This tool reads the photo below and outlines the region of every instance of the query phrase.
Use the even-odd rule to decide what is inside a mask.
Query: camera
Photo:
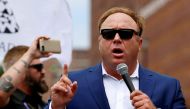
[[[59,53],[57,54],[61,53],[61,45],[59,40],[39,40],[39,50],[42,52],[46,52]]]

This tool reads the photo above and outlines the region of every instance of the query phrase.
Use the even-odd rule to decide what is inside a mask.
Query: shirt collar
[[[137,60],[137,64],[135,70],[130,77],[135,78],[139,78],[139,69],[138,71],[139,67],[139,62]]]
[[[130,74],[130,77],[135,78],[139,78],[139,71],[138,73],[139,69],[138,71],[139,67],[139,62],[137,60],[137,64],[135,70],[132,74],[131,76]],[[103,65],[103,63],[101,64],[102,68],[102,75],[105,76],[103,75],[107,75],[112,76],[108,74],[105,69]]]

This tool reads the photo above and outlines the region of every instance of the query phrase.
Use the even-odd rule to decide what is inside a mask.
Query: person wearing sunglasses
[[[99,43],[99,50],[102,61],[101,63],[86,69],[78,71],[72,72],[67,73],[67,67],[64,68],[65,73],[62,76],[59,81],[52,86],[51,91],[51,99],[49,103],[45,109],[111,109],[154,109],[158,108],[165,109],[185,109],[185,101],[181,89],[179,81],[171,77],[166,76],[147,69],[142,66],[138,61],[138,56],[142,46],[143,39],[142,35],[144,27],[143,18],[133,11],[127,8],[118,7],[114,7],[105,12],[100,18],[98,23],[99,31],[99,35],[98,39]],[[117,66],[121,63],[125,63],[128,67],[128,73],[135,88],[135,89],[131,94],[121,75],[117,71]]]
[[[41,38],[48,39],[47,37],[39,37],[32,43],[31,47],[26,46],[22,45],[16,46],[10,49],[6,54],[3,60],[3,67],[5,72],[4,73],[0,78],[0,109],[41,109],[45,106],[46,102],[42,100],[41,94],[43,94],[49,90],[48,86],[45,80],[44,81],[45,72],[43,66],[43,65],[40,60],[41,57],[46,57],[50,56],[50,53],[41,53],[37,48],[38,42]]]

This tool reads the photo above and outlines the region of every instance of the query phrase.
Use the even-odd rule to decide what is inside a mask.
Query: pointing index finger
[[[68,67],[65,63],[63,67],[63,72],[61,77],[59,81],[64,83],[65,84],[69,85],[73,83],[72,82],[68,77]]]
[[[64,75],[68,77],[68,68],[67,64],[64,64],[63,72],[63,76]]]

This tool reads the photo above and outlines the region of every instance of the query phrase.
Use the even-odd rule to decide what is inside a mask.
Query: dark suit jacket
[[[154,104],[157,108],[166,109],[185,109],[185,101],[182,94],[180,85],[178,80],[175,79],[170,77],[159,74],[144,68],[141,65],[139,68],[139,89],[143,92],[147,94],[153,102]],[[72,101],[68,104],[67,109],[110,109],[107,97],[104,89],[103,80],[102,69],[100,64],[99,64],[95,66],[84,70],[70,73],[69,78],[73,81],[77,81],[78,83],[78,88],[76,93]]]

